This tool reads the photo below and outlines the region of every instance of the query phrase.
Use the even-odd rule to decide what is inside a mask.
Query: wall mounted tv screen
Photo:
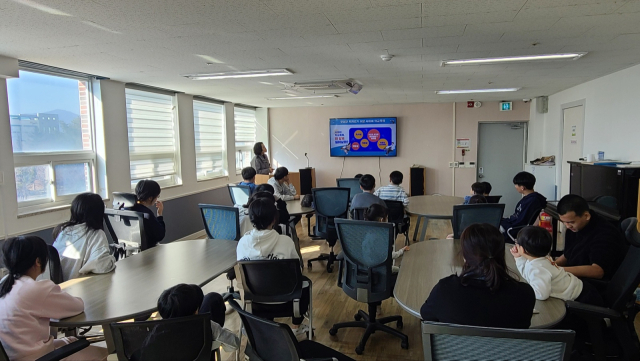
[[[397,118],[393,117],[387,117],[383,118],[334,118],[330,119],[330,155],[333,157],[393,157],[397,156],[397,141],[396,137],[397,133]]]

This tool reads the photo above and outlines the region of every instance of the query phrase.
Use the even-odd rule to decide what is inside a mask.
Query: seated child
[[[116,260],[110,253],[109,243],[103,228],[105,206],[101,196],[93,193],[82,193],[75,197],[71,205],[71,215],[70,220],[57,226],[53,231],[54,245],[59,254],[64,282],[89,273],[101,274],[110,272],[116,268]]]
[[[168,319],[189,316],[202,313],[210,313],[211,317],[212,339],[222,344],[223,349],[228,352],[232,352],[240,347],[240,341],[236,335],[227,329],[223,328],[225,321],[225,307],[223,298],[220,294],[212,292],[204,295],[202,290],[199,286],[191,284],[179,284],[166,290],[160,295],[157,305],[160,316],[164,319]]]
[[[387,200],[402,201],[404,206],[407,207],[409,203],[409,198],[407,194],[401,186],[403,179],[403,174],[398,171],[394,171],[390,173],[390,184],[379,188],[373,194],[377,196],[383,200]]]
[[[238,184],[238,185],[243,186],[248,186],[250,189],[250,194],[254,193],[257,186],[255,183],[256,174],[257,174],[255,169],[251,167],[247,167],[243,168],[241,173],[242,175],[243,181]]]
[[[516,189],[522,195],[522,199],[517,203],[514,214],[507,218],[502,218],[500,225],[500,231],[505,235],[505,241],[512,243],[511,239],[507,233],[508,229],[519,226],[529,225],[529,223],[546,205],[546,197],[534,191],[534,187],[536,179],[533,174],[526,172],[520,172],[514,177],[513,182]]]
[[[375,203],[368,207],[364,213],[364,218],[366,221],[383,222],[387,223],[388,217],[388,212],[387,208],[379,204]],[[404,251],[409,251],[410,247],[406,246],[396,251],[392,251],[392,256],[395,265],[395,259],[396,259],[403,255]],[[397,273],[399,272],[399,267],[392,265],[392,272]],[[365,248],[366,238],[363,242],[363,246],[366,251],[367,247]]]
[[[7,239],[2,248],[4,265],[10,273],[2,279],[0,286],[0,340],[9,359],[16,361],[37,359],[69,343],[77,341],[74,337],[55,339],[50,335],[49,319],[60,319],[78,315],[84,311],[83,300],[68,294],[50,280],[35,281],[37,277],[44,272],[48,261],[48,248],[44,240],[36,236],[20,236]],[[68,357],[64,360],[106,360],[108,353],[105,347],[90,346]]]
[[[484,183],[480,182],[476,182],[471,185],[471,192],[470,190],[471,195],[465,196],[464,199],[463,205],[470,204],[469,202],[470,198],[474,195],[481,195],[481,196],[485,195],[485,188]]]
[[[549,256],[552,245],[552,237],[546,229],[535,226],[527,226],[519,231],[516,245],[511,248],[511,253],[515,259],[518,270],[523,277],[533,289],[537,300],[545,300],[551,296],[565,301],[570,300],[596,305],[603,305],[603,300],[595,287],[588,283],[582,281],[578,278],[555,264]]]
[[[165,224],[163,218],[163,203],[158,199],[161,192],[160,186],[156,181],[150,180],[142,180],[137,183],[135,190],[137,201],[135,205],[126,209],[146,214],[149,217],[144,219],[144,225],[148,247],[150,248],[155,246],[164,239],[166,231]],[[157,209],[157,217],[150,208],[155,205]]]
[[[491,184],[488,182],[482,182],[482,183],[484,186],[484,191],[483,195],[486,196],[490,195],[492,188]]]

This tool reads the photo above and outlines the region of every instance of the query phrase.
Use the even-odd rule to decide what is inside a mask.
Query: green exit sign
[[[500,102],[500,111],[511,111],[512,109],[512,102]]]

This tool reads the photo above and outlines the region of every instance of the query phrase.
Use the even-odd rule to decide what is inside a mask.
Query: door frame
[[[475,177],[477,183],[479,180],[478,176],[479,168],[478,166],[480,154],[480,130],[481,124],[505,124],[522,123],[524,127],[523,138],[523,149],[522,170],[524,170],[524,166],[526,162],[527,157],[528,143],[528,120],[522,120],[518,121],[479,121],[477,131],[477,145],[476,168]]]
[[[584,132],[585,128],[586,108],[586,98],[584,98],[579,100],[566,103],[560,105],[560,116],[561,124],[559,134],[559,152],[558,150],[559,157],[559,161],[556,161],[556,165],[560,165],[556,170],[556,182],[557,186],[556,199],[562,191],[562,172],[563,164],[565,163],[564,158],[563,150],[564,144],[563,145],[564,133],[564,113],[565,109],[581,106],[583,107],[582,132],[582,142],[583,148],[582,152],[584,152]]]

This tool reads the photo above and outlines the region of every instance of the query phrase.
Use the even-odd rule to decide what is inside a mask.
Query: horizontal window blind
[[[237,107],[234,107],[235,142],[236,152],[236,171],[238,171],[245,167],[250,166],[251,154],[251,150],[256,140],[256,121],[255,110]]]
[[[226,175],[226,149],[225,142],[226,138],[225,131],[224,105],[198,101],[193,101],[194,122],[196,157],[196,163],[197,179],[202,180]]]
[[[236,147],[253,147],[256,140],[256,121],[255,110],[251,110],[243,108],[235,107],[234,110],[235,138],[235,143]]]
[[[130,161],[130,168],[132,187],[141,179],[154,179],[162,186],[175,185],[178,181],[178,149],[176,137],[176,129],[173,100],[173,96],[162,94],[126,88],[126,104]]]

